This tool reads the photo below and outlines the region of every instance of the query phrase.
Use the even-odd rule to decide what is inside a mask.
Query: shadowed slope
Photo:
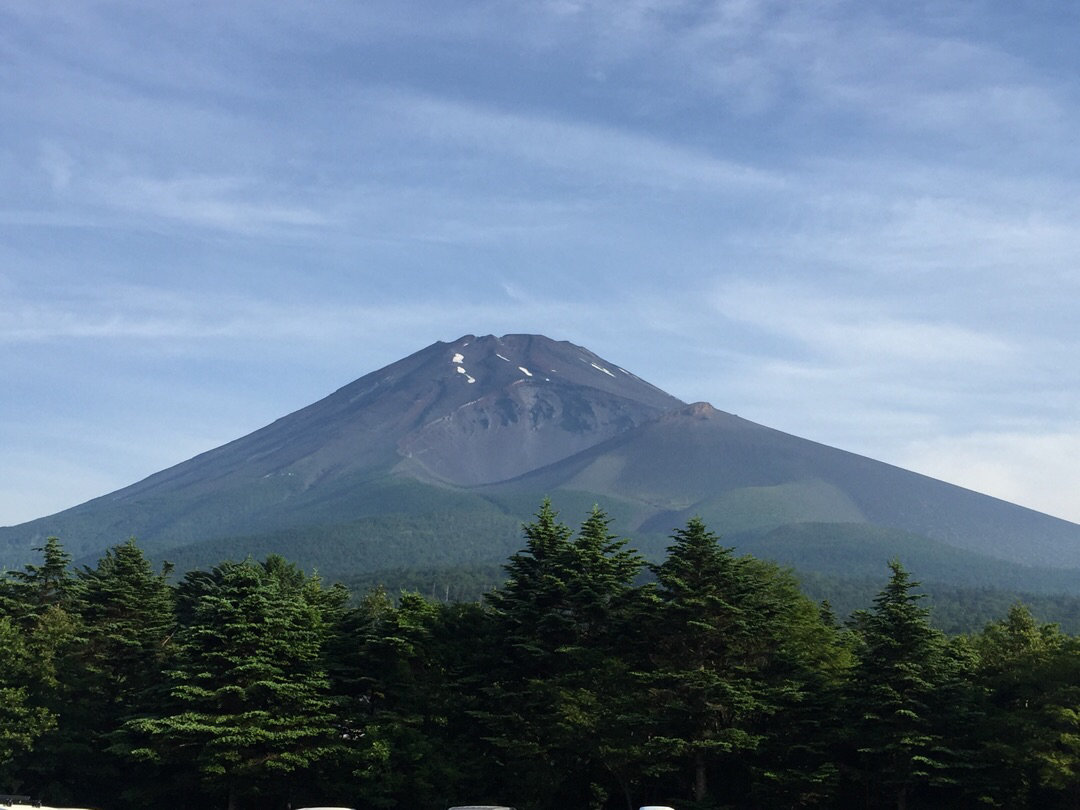
[[[978,553],[1025,564],[1080,568],[1080,529],[1078,525],[887,464],[761,426],[701,402],[675,410],[568,459],[510,482],[491,487],[493,496],[515,489],[549,492],[567,491],[592,493],[600,503],[609,496],[645,505],[652,514],[632,528],[650,533],[667,532],[698,514],[717,532],[728,534],[805,522],[868,524],[913,533]]]

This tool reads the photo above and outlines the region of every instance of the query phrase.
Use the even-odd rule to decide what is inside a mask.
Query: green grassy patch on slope
[[[865,523],[865,517],[852,500],[836,487],[815,478],[772,486],[748,487],[731,490],[695,503],[682,510],[667,512],[651,519],[642,526],[648,530],[665,530],[671,525],[683,525],[693,516],[701,517],[712,530],[724,535],[762,529],[770,529],[787,524],[807,522],[852,523]]]

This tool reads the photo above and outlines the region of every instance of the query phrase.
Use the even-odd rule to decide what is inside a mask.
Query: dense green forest
[[[0,792],[30,794],[49,802],[103,808],[283,808],[312,804],[432,810],[470,802],[508,803],[524,810],[618,810],[659,803],[678,808],[1080,808],[1080,641],[1014,603],[973,633],[948,636],[931,623],[928,600],[898,561],[888,565],[868,606],[841,622],[831,607],[808,598],[791,572],[724,546],[699,518],[672,534],[665,558],[651,565],[612,532],[605,512],[595,509],[575,532],[545,503],[524,530],[523,546],[500,571],[478,570],[451,595],[451,580],[399,572],[417,590],[393,595],[378,586],[354,594],[274,555],[188,572],[173,585],[168,567],[157,572],[134,541],[114,547],[93,567],[74,569],[59,539],[46,542],[40,562],[0,578]]]

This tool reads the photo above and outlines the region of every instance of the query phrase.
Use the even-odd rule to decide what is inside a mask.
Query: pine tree
[[[974,641],[980,656],[977,677],[986,695],[986,718],[980,730],[987,769],[986,802],[994,806],[1014,808],[1033,807],[1076,807],[1080,805],[1080,719],[1076,709],[1080,702],[1080,646],[1075,639],[1060,632],[1056,625],[1038,624],[1026,605],[1014,604],[1005,619],[988,625]]]
[[[139,718],[126,724],[129,731],[146,739],[134,755],[176,766],[190,766],[199,774],[206,789],[226,797],[229,810],[256,799],[263,805],[283,801],[288,794],[288,776],[305,770],[338,748],[322,654],[327,629],[320,611],[294,579],[275,564],[265,567],[249,561],[223,563],[212,571],[210,578],[197,578],[186,596],[191,610],[191,623],[179,629],[177,668],[170,673],[172,708],[162,715]]]
[[[134,795],[157,776],[152,770],[141,773],[133,768],[128,755],[129,741],[121,729],[127,720],[149,713],[160,698],[164,683],[163,673],[172,659],[170,640],[175,628],[173,591],[167,583],[168,567],[157,575],[133,539],[108,550],[95,568],[85,568],[77,574],[79,585],[75,606],[84,629],[69,683],[69,707],[62,718],[60,731],[65,739],[64,750],[69,762],[66,771],[84,803],[115,803],[118,784],[124,784],[124,795]]]
[[[643,756],[624,731],[639,703],[633,702],[633,684],[625,655],[641,594],[633,582],[643,567],[642,559],[609,531],[609,518],[598,508],[591,513],[576,536],[559,521],[549,501],[544,501],[533,523],[525,527],[526,548],[509,559],[506,585],[489,596],[494,638],[499,639],[498,658],[493,664],[493,685],[487,690],[489,739],[524,771],[523,793],[540,802],[563,802],[592,806],[602,804],[611,788],[620,789],[629,804],[631,765]]]
[[[870,798],[904,810],[917,792],[930,787],[955,784],[961,757],[946,737],[946,730],[956,731],[950,722],[953,708],[947,705],[951,685],[956,682],[955,660],[950,658],[943,635],[929,624],[929,610],[919,604],[923,595],[914,591],[918,585],[897,561],[891,561],[891,579],[874,601],[874,608],[857,616],[855,623],[859,644],[847,696],[852,713],[850,728],[863,781]]]
[[[628,809],[635,807],[634,788],[640,777],[649,767],[641,731],[644,693],[633,669],[640,657],[641,628],[648,591],[634,585],[645,563],[638,553],[627,548],[627,541],[609,532],[610,518],[595,506],[572,542],[569,550],[573,575],[567,579],[569,613],[574,619],[572,641],[556,652],[561,657],[556,723],[563,745],[574,751],[589,772],[601,768],[613,779]],[[609,792],[602,772],[589,783],[590,801],[598,805]]]
[[[571,620],[567,611],[568,580],[571,575],[570,566],[572,530],[560,521],[549,500],[545,499],[534,521],[524,527],[525,548],[511,556],[506,565],[507,581],[500,589],[488,595],[488,603],[506,635],[509,650],[514,657],[529,661],[539,668],[548,664],[547,653],[572,640]]]
[[[840,774],[835,758],[836,747],[843,734],[843,685],[852,661],[850,634],[841,629],[828,603],[816,605],[802,595],[794,579],[778,571],[775,575],[775,587],[789,594],[783,598],[791,606],[779,644],[770,666],[761,674],[772,682],[778,710],[762,718],[763,740],[752,757],[755,780],[752,790],[758,807],[784,807],[795,808],[828,806],[836,790]]]
[[[766,735],[766,719],[783,705],[801,696],[795,663],[810,656],[809,648],[799,650],[788,642],[806,622],[820,626],[816,611],[798,592],[793,580],[771,565],[746,557],[736,557],[698,517],[674,534],[665,561],[654,568],[658,587],[659,609],[650,632],[653,646],[649,701],[653,711],[650,748],[656,758],[690,773],[690,795],[697,802],[745,793],[748,776],[746,755],[756,750]],[[711,772],[722,772],[726,782],[718,788],[709,785]]]
[[[62,780],[62,764],[65,760],[64,737],[56,724],[71,707],[70,688],[75,657],[81,641],[78,617],[73,606],[79,587],[69,569],[71,558],[57,538],[51,536],[41,548],[44,563],[26,565],[23,571],[9,571],[0,582],[0,605],[13,631],[7,638],[23,658],[8,662],[8,671],[15,690],[10,695],[13,706],[21,705],[31,736],[25,738],[20,730],[10,730],[15,739],[33,740],[33,747],[19,746],[22,751],[6,764],[10,772],[18,774],[19,790],[39,794],[47,792],[59,799],[71,797]]]
[[[553,680],[558,672],[555,651],[572,642],[572,619],[567,611],[571,529],[560,522],[549,500],[544,501],[533,522],[524,527],[525,548],[508,558],[506,583],[487,597],[498,645],[492,652],[491,675],[487,708],[481,712],[489,739],[508,762],[522,763],[522,795],[541,795],[546,787],[558,784],[565,775],[566,763],[557,761],[550,732],[556,695]]]
[[[31,688],[41,675],[29,654],[23,633],[7,616],[0,616],[0,792],[16,793],[23,789],[16,761],[17,756],[32,751],[35,744],[42,735],[55,725],[55,714],[44,706],[33,705]]]
[[[47,538],[44,546],[33,549],[42,553],[43,561],[41,565],[27,564],[22,571],[7,572],[8,579],[3,590],[3,596],[8,614],[23,620],[37,616],[50,607],[70,608],[77,591],[77,583],[70,570],[71,555],[67,553],[59,539],[55,536]]]
[[[357,745],[362,761],[357,772],[366,803],[376,806],[447,806],[458,802],[468,786],[481,786],[475,771],[481,767],[476,752],[480,739],[470,715],[474,698],[461,679],[475,669],[470,660],[483,618],[477,606],[442,605],[415,593],[402,593],[396,607],[379,591],[365,600],[364,608],[368,618],[355,663],[367,682],[362,693],[364,715],[355,725],[364,729]]]
[[[1025,724],[1030,731],[1026,742],[1035,765],[1039,788],[1032,806],[1059,807],[1075,810],[1080,807],[1080,639],[1072,637],[1050,655],[1043,666],[1037,668],[1033,674],[1038,677],[1043,691],[1024,708],[1028,711],[1034,710],[1033,723]]]

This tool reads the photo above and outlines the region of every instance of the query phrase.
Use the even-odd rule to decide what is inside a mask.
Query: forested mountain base
[[[918,591],[925,596],[925,605],[930,609],[929,618],[931,625],[950,635],[974,633],[1005,615],[1015,603],[1022,603],[1038,618],[1056,624],[1061,631],[1073,635],[1080,634],[1080,596],[1063,593],[1035,593],[997,587],[960,585],[923,579]],[[880,578],[866,576],[848,577],[796,571],[801,591],[816,602],[828,601],[838,617],[847,617],[857,611],[869,608],[881,587]]]
[[[401,593],[416,593],[436,602],[448,603],[463,602],[480,602],[492,591],[497,589],[505,583],[507,576],[504,566],[500,564],[476,564],[449,567],[429,568],[395,568],[344,577],[342,581],[351,594],[359,597],[375,589],[381,589],[396,600]]]
[[[974,633],[1005,615],[1014,604],[1021,602],[1040,620],[1056,624],[1061,631],[1073,635],[1080,634],[1080,596],[1064,593],[1033,593],[1021,590],[986,586],[967,586],[944,582],[923,580],[918,592],[924,594],[931,625],[950,635]],[[499,564],[474,564],[435,568],[393,568],[345,577],[341,581],[356,599],[375,588],[382,588],[394,599],[403,592],[414,592],[436,602],[478,602],[505,583],[507,576],[504,566]],[[854,612],[870,608],[882,584],[880,576],[839,576],[795,569],[794,573],[802,593],[816,603],[828,602],[838,619],[847,620]],[[647,566],[639,578],[638,584],[644,584],[655,579]]]
[[[608,516],[596,509],[575,533],[545,502],[524,533],[524,547],[500,570],[459,572],[456,593],[433,572],[396,572],[414,590],[393,598],[378,587],[353,600],[344,585],[328,586],[279,557],[220,564],[170,584],[168,569],[156,573],[134,541],[111,549],[97,565],[74,571],[59,540],[47,541],[41,562],[0,578],[0,792],[32,794],[48,802],[104,808],[280,808],[321,804],[432,810],[473,802],[511,804],[523,810],[615,810],[659,803],[677,808],[1073,808],[1080,795],[1080,641],[1015,603],[976,633],[949,637],[933,626],[922,593],[897,561],[866,607],[840,623],[834,610],[805,596],[791,572],[728,548],[696,517],[673,535],[665,559],[651,565],[610,532]]]

